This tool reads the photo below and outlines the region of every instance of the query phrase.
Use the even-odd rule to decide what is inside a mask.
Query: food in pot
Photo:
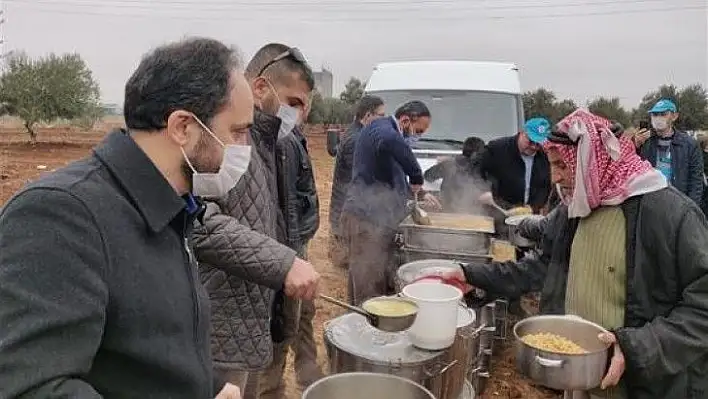
[[[500,240],[493,240],[491,244],[490,253],[494,261],[499,262],[512,261],[516,261],[516,247],[510,243],[506,241]]]
[[[480,216],[470,215],[454,215],[454,217],[435,217],[435,215],[431,215],[432,226],[445,228],[471,230],[480,231],[494,231],[494,223],[492,219]]]
[[[369,313],[377,316],[388,317],[399,317],[411,315],[417,312],[417,308],[414,304],[404,300],[392,299],[387,298],[385,299],[372,299],[367,301],[362,304],[362,308]]]
[[[507,211],[508,216],[528,215],[533,214],[532,208],[528,206],[524,206],[522,207],[518,207],[512,208]]]
[[[549,352],[561,354],[585,354],[589,352],[574,342],[564,337],[550,333],[537,333],[535,334],[528,334],[522,337],[521,340],[531,347]]]

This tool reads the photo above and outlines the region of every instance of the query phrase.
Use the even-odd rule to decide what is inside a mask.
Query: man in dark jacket
[[[351,180],[354,150],[360,131],[372,121],[384,116],[384,103],[379,97],[366,95],[358,103],[354,122],[348,128],[337,149],[333,179],[329,213],[330,231],[330,249],[329,253],[332,263],[336,266],[344,269],[348,269],[348,259],[345,243],[339,230],[339,221],[341,214],[341,210],[346,199],[347,191]]]
[[[670,99],[660,99],[649,112],[651,117],[652,133],[640,130],[635,141],[638,146],[640,155],[664,174],[670,184],[701,206],[704,186],[703,179],[703,159],[700,148],[695,140],[686,133],[675,129],[674,124],[678,117],[677,107]]]
[[[193,195],[216,194],[203,178],[218,175],[223,183],[217,189],[224,190],[236,184],[248,161],[230,156],[243,148],[253,116],[252,97],[235,52],[217,41],[206,39],[189,39],[155,49],[144,58],[126,84],[124,112],[127,131],[114,131],[87,157],[36,181],[11,198],[0,213],[0,374],[0,397],[53,398],[149,397],[191,398],[213,398],[215,393],[209,344],[209,304],[188,243],[193,219],[199,218],[204,208]],[[237,388],[229,386],[217,398],[240,398]],[[234,173],[225,174],[225,163]]]
[[[371,297],[393,293],[393,269],[394,239],[396,228],[407,215],[406,202],[412,193],[416,195],[423,185],[422,171],[411,149],[405,141],[403,133],[421,135],[429,128],[431,115],[426,105],[419,101],[411,101],[401,106],[392,117],[378,119],[362,130],[355,148],[351,183],[342,213],[341,230],[348,247],[349,257],[348,294],[350,303],[358,305]]]
[[[268,44],[257,52],[246,68],[245,75],[250,82],[256,108],[250,137],[253,148],[250,167],[239,185],[227,195],[209,203],[204,219],[195,231],[194,242],[202,280],[212,299],[212,351],[217,372],[240,387],[248,385],[244,397],[249,398],[260,394],[258,371],[266,369],[273,361],[273,341],[284,342],[288,329],[282,307],[282,294],[298,299],[311,299],[315,295],[319,276],[310,263],[298,257],[296,251],[288,246],[288,235],[282,211],[279,206],[276,153],[277,139],[291,133],[297,122],[298,116],[308,103],[308,96],[314,84],[311,72],[298,50],[281,44]],[[281,300],[274,300],[278,291]]]
[[[485,142],[481,139],[476,137],[468,137],[463,144],[462,154],[454,157],[444,159],[427,170],[424,175],[425,180],[432,182],[442,178],[441,189],[441,197],[443,208],[446,212],[457,213],[467,213],[482,214],[484,211],[478,199],[482,193],[488,191],[487,185],[480,173],[480,160],[477,155],[484,149]]]
[[[528,205],[537,213],[545,206],[551,189],[549,168],[548,161],[541,147],[550,132],[550,124],[545,118],[533,118],[526,122],[524,129],[516,135],[495,140],[488,143],[481,157],[481,169],[482,175],[490,184],[494,200],[501,206],[505,208]]]
[[[696,204],[667,184],[665,179],[647,162],[640,159],[628,138],[613,140],[603,119],[576,111],[559,124],[566,139],[548,145],[546,150],[552,165],[554,182],[573,189],[568,205],[546,228],[544,256],[536,260],[525,258],[525,262],[484,265],[469,265],[464,268],[465,281],[484,290],[491,297],[500,295],[512,297],[542,288],[542,311],[546,313],[574,314],[601,325],[612,332],[599,337],[605,342],[614,344],[611,364],[601,386],[609,391],[585,393],[585,397],[600,397],[643,399],[676,398],[704,398],[708,393],[708,253],[704,244],[708,241],[708,222]],[[581,168],[582,183],[575,179],[576,168]],[[592,157],[582,156],[588,150]]]

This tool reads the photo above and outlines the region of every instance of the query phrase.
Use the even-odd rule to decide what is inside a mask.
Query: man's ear
[[[253,97],[257,101],[261,101],[267,96],[270,91],[270,86],[267,81],[263,76],[259,76],[254,79],[251,84]]]
[[[189,141],[190,136],[188,131],[190,125],[194,124],[194,118],[191,112],[183,110],[175,110],[168,116],[166,125],[166,135],[180,147],[184,147]]]

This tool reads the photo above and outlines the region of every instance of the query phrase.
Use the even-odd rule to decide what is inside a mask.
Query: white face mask
[[[225,149],[219,171],[216,173],[206,173],[198,172],[188,158],[182,148],[183,156],[187,164],[193,173],[192,178],[192,194],[196,196],[210,198],[219,198],[225,196],[240,180],[247,170],[250,163],[251,155],[251,145],[224,145],[222,141],[217,138],[212,131],[195,116],[195,119],[205,131],[209,134]]]
[[[281,104],[278,111],[276,115],[281,121],[280,128],[278,134],[278,140],[286,136],[292,132],[296,125],[298,120],[299,115],[299,111],[295,108],[291,106],[287,105]]]
[[[668,126],[668,117],[652,116],[651,119],[651,124],[654,129],[661,132],[667,130]]]

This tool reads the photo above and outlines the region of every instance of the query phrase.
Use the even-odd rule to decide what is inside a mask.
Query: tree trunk
[[[30,136],[30,143],[34,146],[37,142],[37,136],[36,132],[33,128],[34,123],[32,122],[25,122],[24,125],[25,129],[26,129]]]

